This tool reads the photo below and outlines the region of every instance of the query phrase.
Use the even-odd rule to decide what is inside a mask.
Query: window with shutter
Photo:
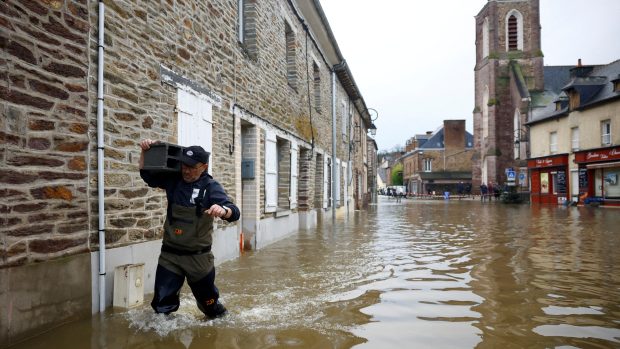
[[[297,196],[298,174],[298,146],[296,142],[291,142],[291,167],[290,174],[291,172],[290,185],[290,208],[292,209],[297,207]]]
[[[275,132],[271,131],[266,131],[265,142],[265,212],[275,212],[277,208],[277,200],[278,196],[277,179],[278,174],[277,169],[277,145],[276,147],[277,140]]]
[[[336,207],[340,207],[341,203],[340,192],[341,194],[341,188],[340,161],[338,158],[336,161],[336,166],[335,171],[336,169],[335,177],[334,182],[335,180],[335,193],[334,197],[336,201],[335,200],[335,205]]]
[[[331,191],[330,180],[331,167],[329,164],[329,160],[328,155],[324,156],[324,160],[323,167],[324,165],[323,178],[323,208],[327,208],[330,207],[330,195]]]

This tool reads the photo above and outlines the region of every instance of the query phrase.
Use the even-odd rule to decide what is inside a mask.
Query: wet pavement
[[[113,310],[86,320],[61,326],[12,348],[464,348],[620,348],[620,209],[509,205],[471,201],[427,201],[403,200],[400,204],[381,196],[377,205],[309,231],[295,234],[259,251],[246,253],[241,258],[223,263],[217,269],[216,283],[229,313],[225,318],[203,321],[188,288],[183,289],[181,309],[172,316],[155,315],[148,305],[128,311]]]

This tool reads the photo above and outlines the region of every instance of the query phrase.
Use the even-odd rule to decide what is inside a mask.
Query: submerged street
[[[143,307],[126,311],[116,310],[79,322],[63,325],[14,348],[351,348],[550,348],[555,347],[608,348],[620,346],[620,211],[614,209],[512,205],[474,201],[425,201],[403,200],[399,204],[380,195],[379,203],[362,212],[320,224],[316,230],[297,233],[269,246],[218,266],[216,282],[229,313],[226,317],[212,321],[203,321],[188,288],[184,288],[181,309],[172,316],[155,315],[148,305],[151,295],[146,295]]]

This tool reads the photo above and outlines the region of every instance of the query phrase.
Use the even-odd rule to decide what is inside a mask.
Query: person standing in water
[[[215,278],[214,256],[211,251],[213,227],[213,222],[216,217],[229,222],[237,221],[240,216],[240,210],[228,197],[222,186],[208,174],[209,158],[210,154],[199,146],[191,146],[183,149],[180,173],[168,174],[155,173],[144,170],[144,153],[157,141],[145,139],[140,142],[141,152],[139,163],[140,175],[148,186],[166,190],[167,201],[167,215],[164,225],[163,241],[155,278],[154,296],[151,305],[155,312],[167,314],[178,310],[180,303],[179,297],[181,288],[186,278],[196,300],[198,308],[210,319],[222,316],[228,311],[219,300],[219,292],[214,282]]]

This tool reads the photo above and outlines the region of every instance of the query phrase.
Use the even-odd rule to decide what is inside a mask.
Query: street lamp
[[[515,141],[514,142],[515,144],[519,144],[522,142],[528,142],[528,137],[527,130],[517,129],[515,129],[514,132],[514,137]]]
[[[373,124],[375,123],[371,123],[369,130],[370,134],[370,135],[374,137],[376,135],[376,131],[377,129],[375,125]]]
[[[378,117],[378,111],[373,108],[367,108],[367,110],[371,123],[369,130],[370,135],[374,137],[376,135],[376,131],[377,129],[374,123],[374,121],[376,121]],[[372,111],[373,111],[375,115],[374,118],[373,118],[371,113],[369,112]]]
[[[520,128],[518,128],[514,130],[514,149],[515,153],[514,155],[514,159],[520,159],[521,157],[521,143],[524,142],[526,143],[529,142],[529,139],[527,131]],[[528,156],[528,148],[527,150],[528,145],[526,144],[525,154],[527,158]]]

